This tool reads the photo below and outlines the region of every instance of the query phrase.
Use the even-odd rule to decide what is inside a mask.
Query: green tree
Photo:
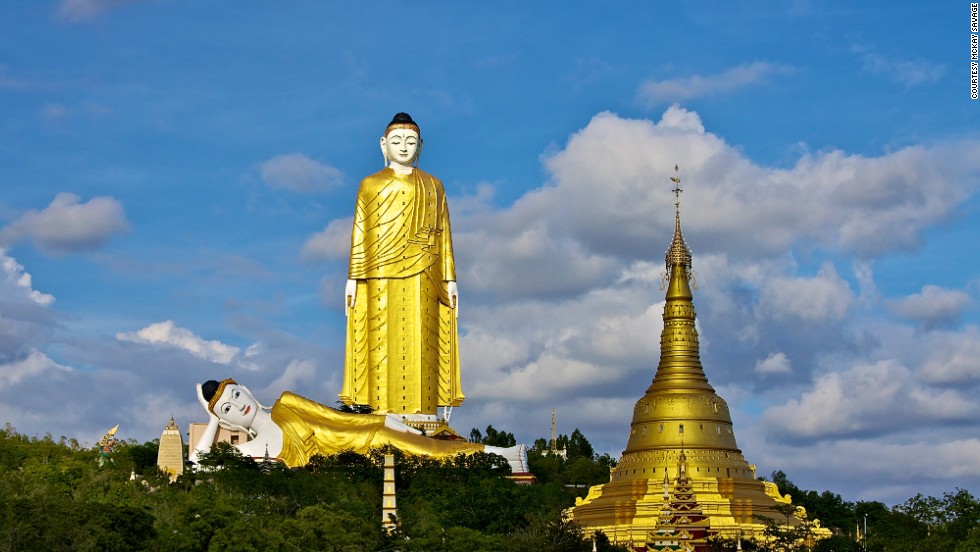
[[[245,456],[241,451],[229,443],[223,442],[217,442],[212,446],[211,450],[200,455],[200,466],[206,469],[213,470],[218,468],[230,471],[259,472],[258,467],[256,462],[250,457]]]
[[[325,505],[315,505],[299,509],[294,519],[287,520],[283,526],[283,535],[288,549],[309,550],[322,550],[338,552],[354,552],[374,549],[380,541],[379,518],[369,519],[341,509]]]
[[[517,445],[515,436],[511,433],[504,431],[499,431],[491,425],[488,425],[485,432],[485,435],[481,435],[480,431],[474,427],[471,431],[470,440],[474,442],[479,442],[486,445],[501,447],[511,447]]]
[[[957,488],[954,492],[945,492],[942,501],[944,508],[946,525],[945,529],[948,533],[951,541],[958,542],[965,540],[970,532],[975,530],[980,523],[980,502],[967,490]]]
[[[146,550],[155,533],[153,516],[145,510],[121,504],[91,502],[78,504],[71,508],[73,514],[70,523],[74,526],[67,537],[74,550],[88,550],[106,552],[133,552]]]
[[[573,522],[560,517],[544,516],[533,516],[528,526],[513,533],[510,540],[511,550],[522,552],[538,552],[542,551],[559,552],[591,552],[592,546],[591,540],[586,540],[580,527]]]
[[[156,474],[157,468],[157,463],[159,447],[159,439],[157,439],[142,444],[128,443],[123,443],[118,447],[114,457],[119,461],[125,463],[137,474],[146,475]]]
[[[450,551],[495,552],[508,549],[506,538],[499,535],[489,534],[463,527],[452,527],[448,529],[441,529],[427,536],[405,540],[397,543],[398,549],[408,552],[433,552]]]
[[[954,552],[975,552],[980,551],[980,525],[976,525],[970,529],[964,538],[957,543]]]
[[[569,460],[580,458],[584,458],[593,461],[595,454],[593,447],[577,427],[572,433],[568,440],[567,449],[567,456]]]

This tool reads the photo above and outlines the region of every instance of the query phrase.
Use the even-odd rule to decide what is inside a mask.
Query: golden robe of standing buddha
[[[448,209],[442,182],[415,167],[422,144],[418,127],[408,114],[398,113],[387,128],[380,142],[388,167],[363,179],[358,191],[352,232],[349,277],[346,290],[347,324],[344,384],[340,397],[345,404],[370,405],[377,413],[436,416],[439,406],[459,406],[465,398],[460,389],[456,317],[457,290]]]

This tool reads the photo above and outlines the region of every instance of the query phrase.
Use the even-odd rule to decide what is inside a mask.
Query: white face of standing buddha
[[[404,167],[411,167],[418,155],[421,145],[421,141],[418,134],[414,130],[408,129],[398,128],[393,130],[381,139],[381,146],[385,152],[390,163]]]
[[[250,428],[259,408],[258,403],[245,388],[235,384],[228,384],[224,388],[220,397],[215,404],[214,411],[218,418],[232,425]]]

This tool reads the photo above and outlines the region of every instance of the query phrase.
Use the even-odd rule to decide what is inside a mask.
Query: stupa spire
[[[714,392],[705,375],[700,360],[698,335],[695,326],[695,313],[691,283],[692,275],[692,255],[683,238],[680,217],[680,194],[684,191],[680,187],[679,167],[675,164],[675,175],[669,178],[674,183],[675,207],[675,225],[674,234],[665,256],[666,303],[663,316],[664,324],[661,336],[661,352],[659,365],[654,380],[647,392],[673,390],[702,390]]]
[[[675,176],[671,176],[670,179],[674,184],[675,204],[675,226],[673,238],[665,256],[667,275],[667,279],[669,280],[675,265],[681,265],[685,267],[690,274],[692,266],[692,255],[683,238],[680,220],[680,194],[684,191],[680,186],[681,180],[679,176],[679,166],[675,164]]]

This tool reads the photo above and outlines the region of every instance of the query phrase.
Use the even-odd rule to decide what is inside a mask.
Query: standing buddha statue
[[[374,411],[405,417],[406,421],[435,422],[439,406],[459,406],[464,398],[459,385],[458,335],[456,321],[458,298],[448,208],[442,182],[417,168],[422,145],[419,127],[407,113],[397,113],[379,140],[386,168],[361,180],[357,196],[351,241],[349,274],[345,292],[347,321],[344,381],[340,399],[347,405],[369,405]]]

